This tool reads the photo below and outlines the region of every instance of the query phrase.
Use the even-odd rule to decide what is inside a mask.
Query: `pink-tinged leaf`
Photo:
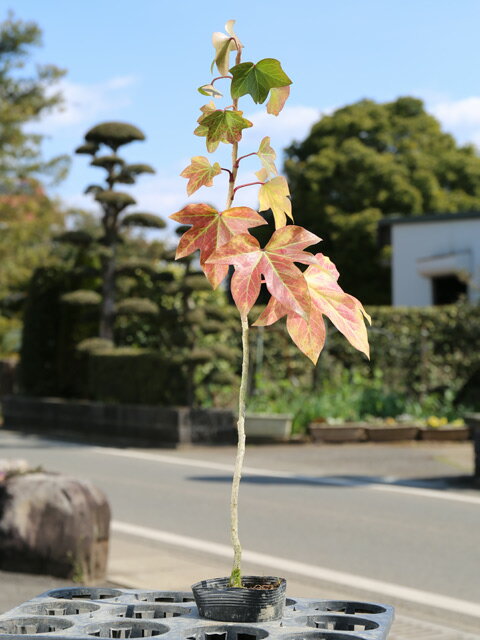
[[[177,248],[176,257],[178,259],[189,255],[196,250],[200,250],[200,264],[206,276],[214,288],[218,286],[228,273],[228,266],[217,264],[207,264],[206,262],[213,252],[229,241],[237,234],[243,234],[250,228],[266,224],[265,219],[250,207],[234,207],[221,212],[206,204],[190,204],[177,213],[171,215],[170,218],[181,224],[192,225],[181,237]]]
[[[253,326],[269,326],[273,324],[283,317],[288,314],[288,309],[279,303],[275,298],[271,297],[268,303],[265,308],[257,319],[253,324]]]
[[[270,92],[270,96],[269,100],[267,104],[267,113],[277,116],[281,112],[290,93],[290,86],[284,86],[282,87],[272,88]]]
[[[307,319],[279,304],[278,300],[271,298],[267,306],[253,325],[258,326],[269,326],[287,314],[287,329],[292,339],[299,349],[315,364],[324,345],[325,339],[325,328],[323,316],[326,315],[332,322],[345,336],[354,347],[369,356],[368,338],[364,318],[370,323],[370,318],[359,301],[343,291],[337,283],[338,272],[334,264],[325,256],[319,253],[313,258],[317,261],[311,264],[304,273],[311,301],[310,312]]]
[[[364,319],[371,323],[370,317],[365,311],[361,303],[354,297],[344,292],[336,280],[338,272],[332,262],[321,253],[315,255],[319,265],[311,265],[304,274],[306,279],[314,307],[327,316],[336,327],[354,347],[369,357],[369,350],[368,337]]]
[[[213,166],[212,166],[207,158],[200,156],[196,156],[191,159],[191,164],[182,171],[181,177],[188,178],[187,193],[190,196],[201,187],[205,186],[209,187],[213,185],[213,178],[221,173],[221,168],[217,161]]]
[[[324,346],[326,337],[326,329],[322,314],[313,305],[309,316],[307,320],[296,314],[289,314],[287,317],[287,329],[293,341],[300,350],[315,364]]]
[[[263,211],[271,209],[274,216],[276,230],[285,226],[287,216],[293,221],[292,209],[291,202],[289,198],[290,194],[288,184],[286,180],[283,176],[278,176],[262,185],[259,190],[259,210]]]
[[[262,276],[271,295],[289,311],[307,317],[310,310],[310,298],[307,285],[303,274],[295,264],[297,262],[308,264],[315,262],[314,256],[304,251],[307,246],[318,242],[319,238],[300,227],[291,225],[275,231],[265,248],[261,249],[257,240],[249,234],[242,234],[235,236],[228,242],[212,253],[206,264],[234,265],[235,273],[232,279],[232,294],[241,313],[248,313],[258,297]]]
[[[310,253],[304,251],[307,247],[320,242],[321,238],[301,227],[296,225],[290,225],[274,231],[264,250],[289,258],[293,262],[298,262],[302,264],[317,264],[317,260],[315,256]]]
[[[322,313],[316,308],[312,301],[310,312],[307,320],[301,316],[290,312],[276,300],[272,297],[263,311],[252,326],[268,326],[276,322],[283,317],[287,315],[287,329],[293,341],[300,350],[315,364],[324,345],[326,336],[326,331]]]
[[[275,165],[276,153],[274,149],[270,145],[270,139],[268,136],[263,138],[261,142],[257,153],[262,163],[263,167],[266,171],[266,176],[273,175],[278,175],[277,169]]]

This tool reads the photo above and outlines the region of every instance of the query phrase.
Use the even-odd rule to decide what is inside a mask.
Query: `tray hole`
[[[145,602],[170,603],[193,602],[193,597],[191,593],[187,592],[156,591],[154,592],[138,592],[134,595],[138,601]]]
[[[122,591],[117,589],[80,587],[78,588],[69,588],[53,590],[48,592],[45,595],[51,598],[71,600],[101,600],[114,598],[122,595]]]
[[[311,616],[307,617],[306,622],[307,626],[314,627],[321,629],[337,631],[367,631],[379,628],[378,623],[366,619],[358,618],[351,616],[346,616],[324,615],[322,616]]]
[[[3,621],[0,625],[0,635],[30,635],[50,633],[66,629],[74,625],[72,622],[61,618],[54,618],[45,616],[45,618],[35,617],[21,617]]]
[[[89,635],[104,638],[141,638],[157,636],[167,632],[169,628],[162,624],[151,621],[136,621],[136,619],[131,619],[131,621],[123,620],[113,624],[107,622],[100,624],[93,624],[86,628],[86,633]]]
[[[209,627],[190,629],[185,632],[185,640],[262,640],[268,636],[268,632],[260,628],[251,628],[235,624],[227,626]]]
[[[134,605],[128,605],[125,612],[123,614],[126,618],[143,619],[171,618],[188,615],[192,611],[192,607],[183,606],[179,604],[153,604],[144,603],[146,604]]]
[[[386,609],[380,605],[360,602],[340,601],[323,601],[319,602],[315,602],[307,606],[308,609],[312,609],[320,611],[335,613],[344,613],[348,615],[367,614],[378,614],[385,613]]]
[[[100,609],[100,605],[86,601],[80,602],[76,600],[58,599],[60,600],[52,600],[45,602],[32,602],[21,605],[20,609],[23,614],[39,616],[67,616],[91,613]]]
[[[327,630],[316,630],[314,631],[302,632],[283,636],[281,640],[365,640],[365,636],[361,636],[334,632]]]

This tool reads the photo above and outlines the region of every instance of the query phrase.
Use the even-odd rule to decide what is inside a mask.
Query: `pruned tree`
[[[165,227],[165,222],[155,214],[143,212],[126,213],[126,209],[136,204],[135,200],[130,194],[117,189],[118,185],[125,184],[131,185],[136,183],[137,179],[141,174],[154,173],[154,169],[148,164],[128,164],[124,158],[117,155],[118,148],[135,141],[143,141],[145,137],[142,131],[133,125],[121,122],[105,122],[94,127],[85,134],[85,142],[76,149],[76,153],[92,156],[91,166],[98,167],[106,172],[103,184],[91,184],[85,189],[85,193],[91,193],[102,209],[102,236],[99,241],[101,245],[101,295],[99,337],[113,340],[116,310],[116,278],[118,274],[117,251],[126,231],[133,227],[160,229]],[[109,153],[104,153],[104,147],[109,148]]]

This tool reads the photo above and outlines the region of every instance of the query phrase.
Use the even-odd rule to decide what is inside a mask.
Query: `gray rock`
[[[104,494],[90,483],[65,476],[41,472],[9,477],[0,488],[0,568],[6,570],[39,573],[83,581],[93,582],[105,579],[107,563],[110,515],[109,505]]]

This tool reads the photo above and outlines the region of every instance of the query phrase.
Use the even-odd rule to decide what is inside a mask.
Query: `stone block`
[[[40,573],[91,582],[106,580],[110,517],[110,507],[103,493],[89,482],[61,475],[39,472],[8,477],[0,487],[0,569]]]

